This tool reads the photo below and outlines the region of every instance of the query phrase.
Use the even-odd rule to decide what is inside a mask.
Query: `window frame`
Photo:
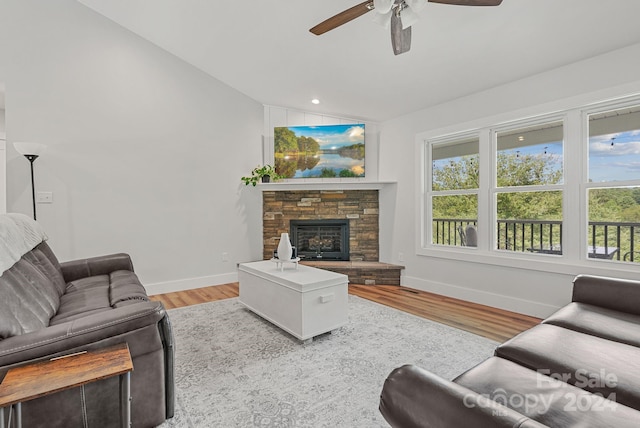
[[[490,175],[492,179],[490,190],[491,215],[490,227],[492,239],[490,242],[490,250],[501,253],[514,254],[523,254],[530,255],[534,257],[562,257],[565,253],[558,255],[550,255],[538,253],[529,253],[512,251],[498,248],[499,239],[498,234],[498,215],[497,211],[498,195],[501,193],[519,193],[553,191],[560,191],[562,194],[562,220],[563,226],[566,217],[565,209],[566,205],[565,199],[567,178],[566,177],[566,161],[565,150],[567,143],[568,134],[567,129],[567,115],[563,113],[539,116],[534,118],[513,121],[497,126],[490,128],[491,142],[491,166]],[[504,132],[512,131],[537,125],[541,125],[554,122],[558,122],[562,124],[562,131],[563,159],[562,163],[563,179],[561,184],[520,186],[498,186],[497,178],[498,166],[498,134]],[[562,230],[561,242],[565,241],[565,232],[563,227]]]
[[[549,104],[542,107],[548,111],[543,114],[533,109],[490,117],[422,132],[415,134],[416,196],[416,224],[415,254],[422,256],[508,267],[573,275],[577,272],[599,274],[616,272],[640,274],[640,265],[590,258],[581,250],[587,248],[586,225],[588,224],[586,187],[588,147],[584,142],[588,137],[587,113],[611,110],[619,106],[640,105],[640,94],[624,95],[604,101],[587,103],[583,100],[574,105]],[[563,208],[562,255],[552,255],[495,250],[497,238],[494,232],[497,228],[497,195],[506,189],[498,187],[495,177],[497,148],[496,131],[551,121],[563,121],[563,183],[555,186],[563,191]],[[431,229],[432,219],[429,206],[431,185],[431,158],[429,142],[453,141],[477,133],[480,143],[479,151],[478,236],[478,247],[470,247],[431,245]],[[546,186],[527,186],[521,191],[551,190]],[[491,232],[481,226],[491,224]]]
[[[633,107],[640,107],[640,96],[636,96],[623,99],[599,103],[581,109],[582,141],[582,159],[583,167],[580,185],[580,193],[583,200],[581,214],[580,258],[588,260],[598,260],[589,258],[587,252],[589,244],[588,234],[589,224],[589,191],[593,189],[612,189],[630,187],[640,187],[640,177],[636,179],[620,181],[589,182],[590,177],[589,164],[590,116],[592,115]],[[633,266],[633,264],[615,260],[600,260],[600,262],[606,263],[630,265]]]
[[[433,228],[432,203],[434,196],[476,195],[479,204],[480,194],[480,187],[483,175],[480,171],[480,164],[479,167],[479,184],[478,188],[470,189],[463,189],[443,190],[433,191],[433,159],[432,155],[434,146],[443,146],[449,144],[453,144],[468,139],[478,139],[478,162],[480,162],[480,136],[478,132],[471,131],[454,134],[432,139],[425,141],[425,148],[424,152],[426,165],[430,165],[427,172],[424,183],[426,192],[424,203],[425,212],[431,220],[424,223],[426,223],[422,229],[422,244],[430,248],[457,248],[458,246],[439,244],[433,243]],[[464,251],[473,251],[477,247],[467,247],[465,246],[460,248]],[[481,208],[478,204],[478,212]]]

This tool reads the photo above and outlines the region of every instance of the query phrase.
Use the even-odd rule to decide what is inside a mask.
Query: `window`
[[[640,95],[614,101],[569,109],[526,119],[483,126],[464,124],[458,125],[466,131],[454,134],[455,129],[427,132],[415,136],[424,156],[421,192],[422,227],[419,254],[431,256],[537,269],[551,268],[558,272],[575,272],[575,265],[626,271],[640,272]]]
[[[562,208],[563,194],[562,190],[563,178],[563,122],[558,120],[496,131],[495,193],[496,209],[496,249],[502,250],[551,254],[557,255],[562,254],[562,224],[563,212]]]
[[[588,179],[586,184],[588,209],[587,244],[586,252],[588,257],[626,262],[640,262],[640,105],[588,113]]]
[[[433,142],[429,144],[431,164],[430,187],[430,204],[432,216],[431,241],[432,245],[461,246],[477,247],[477,241],[473,235],[478,216],[479,158],[479,140],[477,136],[461,137],[442,142]]]

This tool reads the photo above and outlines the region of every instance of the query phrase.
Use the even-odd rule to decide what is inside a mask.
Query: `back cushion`
[[[46,276],[32,263],[24,256],[0,277],[0,339],[5,339],[9,337],[35,331],[48,326],[51,318],[56,312],[60,304],[60,298],[57,289],[52,280]],[[28,258],[36,257],[31,254]]]
[[[46,242],[43,242],[23,256],[37,267],[44,275],[50,279],[56,288],[59,296],[61,296],[65,293],[66,283],[63,277],[60,265],[56,257]]]

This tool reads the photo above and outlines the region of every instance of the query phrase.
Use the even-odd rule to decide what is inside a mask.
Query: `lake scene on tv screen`
[[[274,153],[276,172],[286,178],[329,178],[352,177],[357,178],[365,176],[365,124],[341,124],[336,125],[302,126],[278,127],[274,128]]]

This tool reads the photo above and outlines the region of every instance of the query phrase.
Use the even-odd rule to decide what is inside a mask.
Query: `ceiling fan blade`
[[[436,3],[446,4],[450,5],[471,6],[497,6],[501,4],[503,0],[428,0],[429,2]]]
[[[401,17],[395,13],[391,13],[391,40],[393,49],[395,56],[406,52],[410,50],[411,44],[411,28],[410,26],[403,30],[402,26]]]
[[[319,35],[338,27],[354,19],[359,17],[373,9],[373,0],[367,0],[340,13],[324,21],[310,29],[309,31],[315,35]]]

